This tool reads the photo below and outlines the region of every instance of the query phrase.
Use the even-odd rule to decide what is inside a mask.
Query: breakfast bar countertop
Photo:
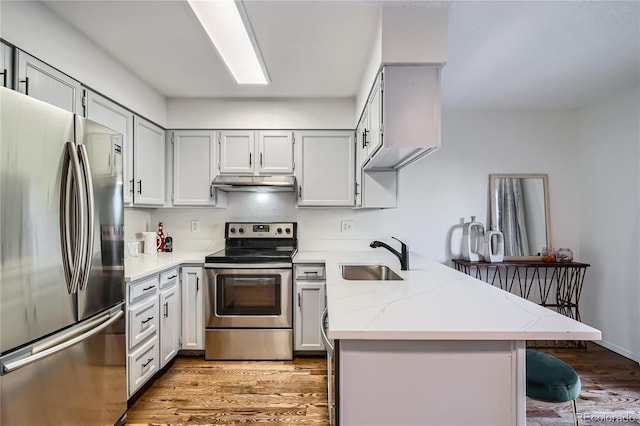
[[[344,251],[334,250],[299,251],[294,258],[294,263],[326,263],[326,291],[329,316],[329,337],[335,339],[379,340],[601,340],[601,331],[493,286],[435,261],[410,253],[409,271],[401,271],[398,259],[386,250],[374,249]],[[342,277],[341,268],[342,264],[385,264],[404,279],[400,281],[369,281],[347,280]]]

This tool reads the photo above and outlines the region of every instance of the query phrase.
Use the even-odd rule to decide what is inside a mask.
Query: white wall
[[[325,129],[353,129],[354,98],[341,98],[295,99],[169,99],[168,104],[168,123],[167,128],[172,129]]]
[[[39,2],[31,1],[2,1],[0,5],[0,36],[24,51],[58,69],[75,79],[121,104],[135,112],[162,126],[166,124],[166,99],[99,48],[82,34],[71,28],[62,20]]]
[[[580,206],[579,210],[580,260],[591,264],[585,279],[581,304],[581,311],[584,321],[603,331],[603,345],[634,360],[640,361],[640,131],[640,86],[615,95],[582,109],[579,114],[580,144],[578,154],[580,169],[576,179],[580,181]]]
[[[296,208],[293,194],[287,193],[263,195],[248,193],[229,193],[228,209],[152,209],[151,220],[153,225],[162,220],[166,230],[173,233],[176,247],[194,240],[198,246],[214,244],[223,238],[223,225],[226,220],[290,220],[299,222],[300,240],[335,240],[347,238],[356,241],[368,241],[396,236],[407,241],[412,250],[442,262],[460,254],[462,220],[475,214],[486,226],[488,214],[488,174],[493,173],[549,173],[553,244],[573,248],[578,259],[578,226],[574,218],[578,212],[574,161],[577,144],[577,111],[443,111],[443,148],[400,171],[398,209],[372,210]],[[350,234],[340,233],[340,220],[354,220],[354,231]],[[190,232],[191,219],[201,220],[201,230],[198,234]],[[455,249],[448,248],[452,233]]]

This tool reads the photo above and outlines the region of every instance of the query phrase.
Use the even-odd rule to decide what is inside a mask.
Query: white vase
[[[474,261],[481,261],[483,257],[483,245],[484,227],[480,222],[476,222],[476,217],[471,215],[471,221],[464,224],[463,227],[463,240],[462,255],[465,260]]]
[[[504,259],[504,237],[502,233],[498,230],[496,226],[493,226],[491,230],[485,233],[484,244],[484,260],[492,263],[497,262],[502,262]]]

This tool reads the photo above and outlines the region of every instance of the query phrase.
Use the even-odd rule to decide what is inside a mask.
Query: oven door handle
[[[293,264],[289,263],[227,263],[205,263],[204,265],[205,269],[269,269],[284,268],[291,269]]]

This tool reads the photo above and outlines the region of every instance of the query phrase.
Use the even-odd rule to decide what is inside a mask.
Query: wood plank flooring
[[[179,357],[171,368],[150,387],[127,412],[127,425],[187,424],[192,425],[290,424],[303,425],[328,425],[326,398],[326,359],[305,357],[286,362],[235,362],[205,361],[200,357]],[[587,349],[539,349],[565,360],[576,369],[582,380],[582,391],[578,400],[578,408],[581,418],[580,424],[592,426],[619,424],[640,424],[640,365],[590,342]],[[572,404],[552,404],[527,399],[527,426],[560,426],[573,424]]]

